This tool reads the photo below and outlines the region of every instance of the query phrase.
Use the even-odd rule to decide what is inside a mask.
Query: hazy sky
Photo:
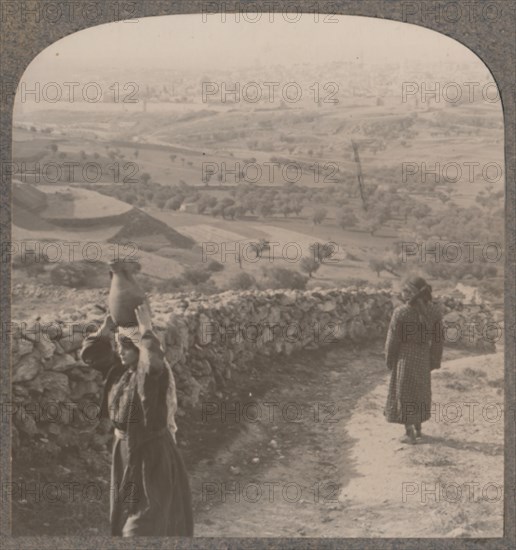
[[[201,14],[143,18],[135,22],[119,22],[99,26],[70,35],[47,48],[30,64],[24,79],[62,77],[69,72],[75,73],[82,68],[103,70],[115,67],[124,70],[146,68],[190,69],[204,71],[279,63],[285,65],[305,62],[348,61],[363,57],[366,64],[395,60],[421,60],[422,69],[428,62],[459,61],[482,67],[474,54],[457,42],[436,32],[411,24],[354,16],[332,16],[339,21],[335,23],[314,22],[314,14],[304,14],[297,23],[289,23],[283,19],[282,14],[274,14],[274,23],[268,21],[269,14],[262,14],[261,20],[255,23],[243,21],[236,23],[234,14],[226,14],[226,22],[222,22],[220,14],[207,16],[207,21],[203,23]]]

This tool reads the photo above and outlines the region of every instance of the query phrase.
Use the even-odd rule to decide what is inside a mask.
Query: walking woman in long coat
[[[386,363],[391,375],[385,415],[388,422],[404,424],[406,434],[404,439],[414,443],[421,437],[421,424],[431,417],[431,371],[440,368],[443,349],[442,317],[438,306],[432,302],[432,288],[422,277],[410,276],[402,287],[401,296],[404,304],[397,307],[393,312],[385,345]]]
[[[175,389],[172,372],[166,361],[158,340],[152,329],[150,309],[146,302],[135,310],[138,326],[128,330],[117,326],[116,333],[117,353],[113,349],[111,335],[116,328],[109,314],[98,332],[87,337],[80,352],[83,361],[105,374],[104,394],[101,407],[101,416],[109,416],[114,427],[115,436],[112,458],[110,508],[111,534],[117,536],[193,536],[193,521],[190,489],[186,470],[175,441],[175,428],[174,416],[176,405]]]

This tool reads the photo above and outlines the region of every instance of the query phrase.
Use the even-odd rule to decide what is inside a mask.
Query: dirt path
[[[332,349],[319,354],[319,360],[290,361],[278,370],[275,389],[267,390],[258,398],[251,396],[243,400],[226,402],[226,413],[221,402],[205,404],[204,424],[215,432],[239,426],[238,435],[222,446],[217,454],[198,463],[190,476],[195,500],[196,536],[382,537],[435,536],[466,537],[502,536],[503,420],[497,407],[503,403],[503,354],[453,359],[459,355],[448,352],[441,371],[434,374],[433,393],[437,408],[435,416],[424,425],[424,438],[416,446],[400,443],[403,427],[386,423],[382,415],[387,385],[387,376],[380,347],[366,350]],[[467,402],[478,402],[477,406],[466,407]],[[259,410],[262,417],[255,422]]]
[[[178,442],[189,472],[195,509],[195,536],[357,537],[462,536],[490,537],[501,536],[503,500],[496,490],[503,484],[503,422],[495,406],[503,401],[503,354],[456,358],[462,355],[446,349],[444,367],[433,375],[433,394],[441,409],[438,416],[424,424],[425,439],[415,446],[399,443],[402,427],[385,423],[382,413],[387,387],[387,375],[380,343],[361,350],[338,346],[304,352],[283,360],[265,358],[244,372],[233,371],[229,399],[208,402],[178,419]],[[88,449],[51,455],[47,444],[33,439],[34,448],[13,460],[13,479],[31,488],[36,484],[75,482],[83,486],[95,484],[101,491],[101,498],[58,499],[55,503],[18,494],[13,501],[13,528],[15,535],[78,535],[109,534],[109,486],[110,450]],[[464,403],[478,402],[470,418]],[[454,403],[462,407],[462,416],[455,422],[457,408]],[[461,498],[455,499],[456,483],[462,490]],[[445,490],[436,499],[436,483]],[[473,499],[467,494],[467,483],[473,490]]]

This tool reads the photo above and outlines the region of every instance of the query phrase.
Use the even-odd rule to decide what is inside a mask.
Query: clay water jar
[[[134,278],[134,273],[140,271],[141,265],[135,261],[111,261],[109,264],[110,270],[111,284],[108,299],[108,303],[110,314],[114,322],[119,326],[127,327],[130,326],[137,326],[138,322],[135,313],[135,308],[142,304],[145,299],[145,294],[139,286]]]

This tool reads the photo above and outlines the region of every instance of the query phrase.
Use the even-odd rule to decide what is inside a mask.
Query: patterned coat
[[[401,305],[395,309],[392,315],[385,346],[386,364],[391,373],[388,396],[384,414],[388,422],[404,424],[419,424],[431,418],[431,371],[440,368],[443,349],[443,339],[442,316],[438,306],[433,303],[429,303],[429,314],[426,322],[421,322],[416,308],[408,304]]]

